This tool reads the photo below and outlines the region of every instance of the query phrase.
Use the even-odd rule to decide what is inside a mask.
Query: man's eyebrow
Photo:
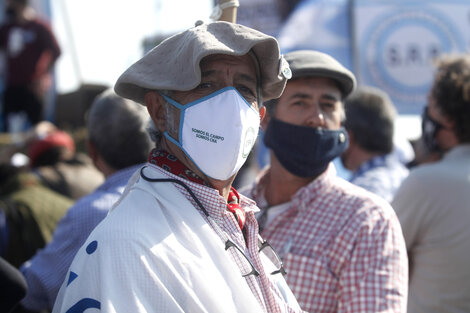
[[[293,94],[288,98],[292,99],[297,98],[304,99],[308,99],[312,97],[308,94],[300,92],[298,92]]]
[[[310,94],[305,93],[301,92],[298,92],[293,94],[288,98],[293,99],[297,98],[302,99],[308,99],[312,98]],[[332,94],[325,93],[327,94],[322,94],[320,98],[324,100],[338,101],[339,99],[338,97]]]
[[[324,94],[320,97],[325,100],[339,101],[340,99],[336,96],[335,95],[326,93],[327,94]]]
[[[252,83],[256,85],[257,84],[257,80],[254,76],[242,73],[238,75],[240,76],[239,77],[244,80],[248,82]]]
[[[215,72],[215,70],[206,70],[208,71],[204,71],[201,73],[201,77],[207,77],[213,75]]]
[[[256,84],[257,83],[257,79],[253,76],[248,74],[240,73],[237,76],[243,80],[251,83]],[[203,71],[201,74],[201,78],[203,78],[211,76],[215,74],[216,74],[217,71],[215,70],[206,70],[208,71]]]

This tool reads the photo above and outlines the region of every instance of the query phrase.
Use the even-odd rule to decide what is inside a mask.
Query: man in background
[[[35,254],[37,250],[43,248],[51,239],[58,222],[65,214],[67,210],[73,203],[72,199],[66,197],[42,185],[38,178],[25,167],[19,168],[7,163],[0,163],[0,254],[3,258],[14,266],[18,267]]]
[[[29,165],[34,174],[38,176],[43,185],[74,200],[78,199],[93,192],[104,180],[103,174],[94,166],[92,161],[89,156],[82,152],[76,152],[75,143],[72,137],[66,132],[56,128],[48,134],[37,138],[30,144],[28,149]],[[49,123],[46,121],[42,121],[41,123]]]
[[[5,89],[3,93],[3,126],[6,131],[21,130],[22,125],[12,125],[16,122],[22,124],[25,119],[31,125],[35,125],[43,119],[44,99],[53,84],[50,72],[61,51],[55,37],[49,25],[44,21],[36,17],[27,0],[5,0],[5,10],[6,22],[0,27],[0,49],[3,54],[4,81]]]
[[[374,193],[391,202],[396,191],[407,176],[409,171],[393,152],[394,146],[394,125],[396,114],[396,110],[388,95],[384,92],[374,87],[361,87],[346,99],[344,103],[346,117],[344,125],[348,133],[349,146],[341,156],[342,163],[347,169],[352,171],[352,175],[349,179],[350,182]]]
[[[1,257],[0,258],[0,290],[2,290],[2,297],[0,297],[0,312],[10,312],[19,302],[25,295],[27,290],[26,282],[21,274],[18,269],[13,266]]]
[[[470,307],[470,273],[469,269],[470,259],[470,152],[470,55],[461,55],[443,58],[439,62],[429,96],[429,100],[423,116],[423,139],[429,151],[440,151],[443,155],[441,160],[416,166],[398,190],[392,203],[402,226],[410,261],[408,313],[425,312],[429,313],[440,312],[468,312]]]
[[[393,210],[386,201],[338,177],[331,161],[340,155],[347,147],[347,131],[340,125],[344,118],[343,99],[351,93],[355,86],[355,76],[329,55],[311,50],[289,52],[285,56],[292,71],[292,76],[280,98],[266,103],[267,113],[262,125],[265,130],[264,141],[270,152],[270,165],[262,172],[253,186],[245,191],[247,196],[255,200],[261,209],[258,219],[262,236],[266,238],[283,259],[287,274],[287,281],[303,310],[310,312],[405,312],[406,307],[408,266],[405,246],[399,223]]]

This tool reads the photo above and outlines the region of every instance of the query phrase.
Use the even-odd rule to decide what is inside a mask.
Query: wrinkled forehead
[[[201,60],[200,65],[201,72],[204,77],[204,72],[217,70],[222,71],[231,71],[245,75],[251,77],[257,81],[258,77],[256,69],[257,67],[252,57],[247,54],[241,56],[237,56],[222,54],[214,54],[205,57]]]

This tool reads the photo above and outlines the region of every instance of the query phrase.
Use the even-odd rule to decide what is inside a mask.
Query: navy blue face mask
[[[294,175],[301,177],[316,177],[326,170],[330,161],[339,156],[344,152],[348,145],[348,139],[346,130],[343,127],[337,130],[331,130],[320,128],[305,127],[283,122],[272,117],[265,131],[264,140],[265,145],[271,149],[284,168]]]

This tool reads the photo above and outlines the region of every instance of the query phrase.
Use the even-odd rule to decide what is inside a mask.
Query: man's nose
[[[316,110],[312,110],[308,116],[306,122],[306,126],[311,127],[317,128],[318,127],[323,127],[325,126],[325,122],[324,115],[322,111],[318,109],[314,109]]]

